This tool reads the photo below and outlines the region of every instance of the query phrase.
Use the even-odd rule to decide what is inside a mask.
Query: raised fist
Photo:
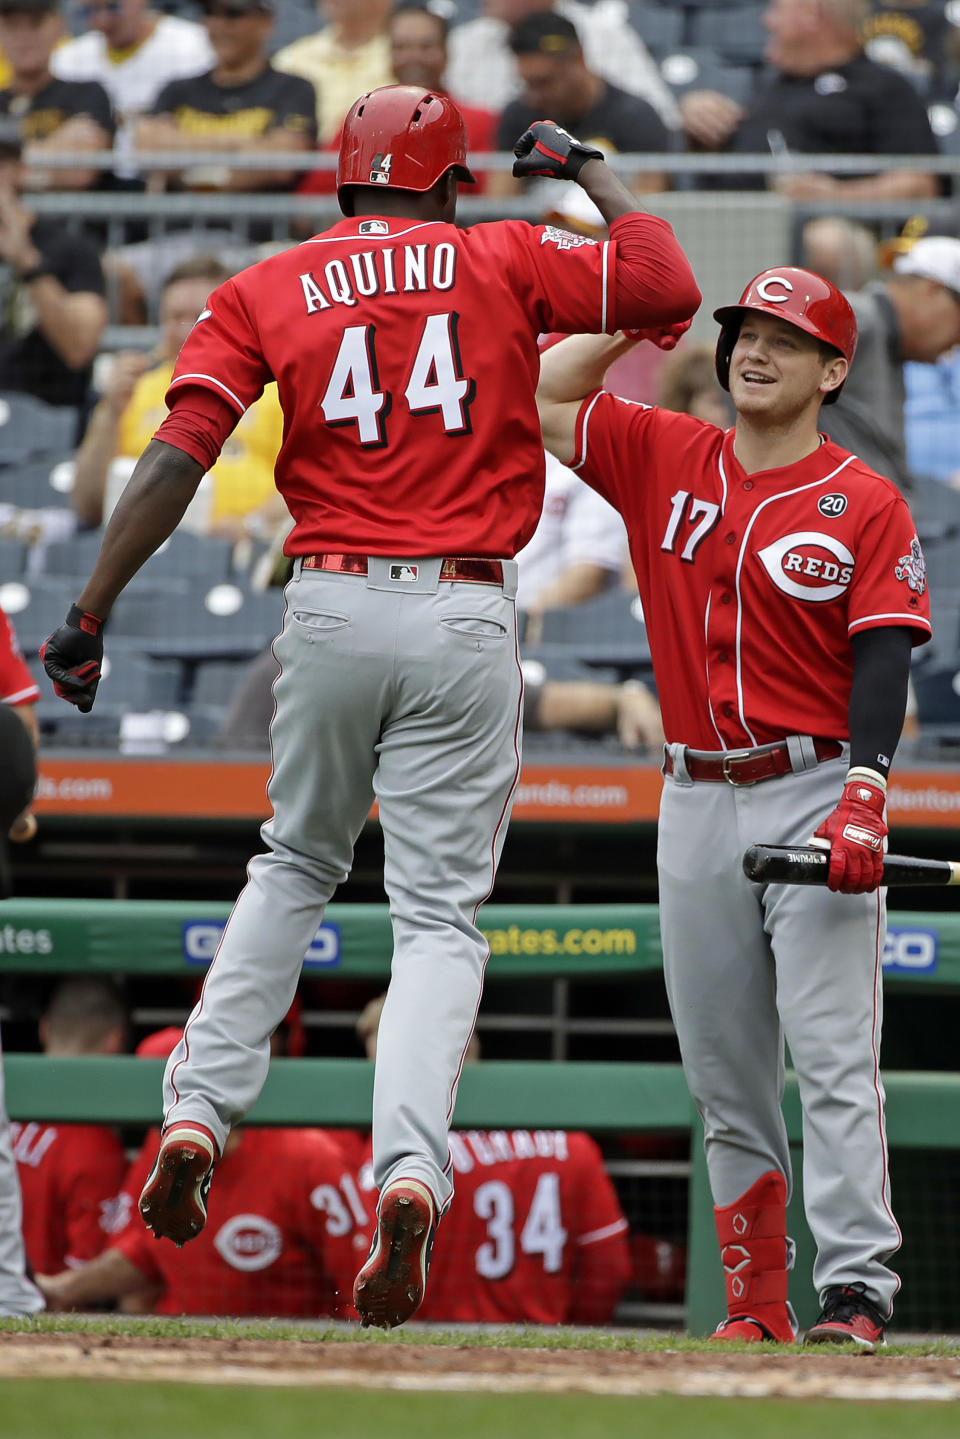
[[[53,682],[57,696],[75,704],[82,714],[92,709],[100,677],[103,654],[102,628],[103,621],[73,605],[68,613],[65,623],[46,640],[39,651],[46,672]]]
[[[583,165],[590,159],[604,160],[603,153],[598,149],[582,144],[553,121],[541,120],[535,122],[520,136],[514,147],[515,160],[512,171],[515,178],[543,177],[576,181]]]

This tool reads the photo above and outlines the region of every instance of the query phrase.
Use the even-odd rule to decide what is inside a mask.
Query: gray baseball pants
[[[889,1312],[900,1281],[886,1262],[899,1247],[901,1235],[892,1214],[879,1056],[882,1009],[881,967],[886,925],[885,890],[865,895],[833,894],[824,887],[752,884],[742,873],[741,857],[750,843],[803,844],[837,803],[848,764],[847,756],[748,787],[684,780],[683,746],[671,746],[677,773],[664,780],[658,839],[659,898],[666,984],[688,1083],[704,1124],[707,1165],[715,1204],[726,1207],[769,1170],[780,1170],[791,1183],[789,1148],[780,1104],[784,1088],[784,1039],[797,1074],[803,1110],[803,1186],[805,1210],[817,1247],[813,1279],[820,1298],[829,1286],[862,1283],[883,1312]]]
[[[394,561],[370,558],[367,576],[299,569],[288,586],[285,621],[274,647],[280,666],[271,736],[274,767],[267,791],[274,812],[261,831],[270,852],[255,856],[182,1041],[169,1058],[164,1081],[165,1122],[196,1121],[210,1128],[219,1144],[256,1101],[267,1074],[270,1037],[293,1000],[303,959],[329,899],[349,875],[356,840],[376,796],[385,849],[384,883],[389,901],[394,943],[390,984],[379,1030],[373,1108],[374,1179],[379,1188],[400,1176],[425,1183],[443,1210],[453,1193],[447,1138],[463,1057],[474,1027],[489,950],[476,924],[476,910],[492,889],[519,772],[522,685],[516,644],[516,565],[504,560],[504,585],[439,581],[440,559]],[[391,579],[391,573],[414,566],[417,578]]]
[[[13,1156],[9,1122],[6,1111],[2,1053],[0,1049],[0,1317],[17,1317],[35,1313],[45,1308],[44,1299],[34,1284],[25,1275],[25,1254],[22,1233],[22,1204],[16,1162]]]

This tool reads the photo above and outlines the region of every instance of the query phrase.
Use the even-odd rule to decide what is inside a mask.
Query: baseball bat
[[[752,844],[744,853],[742,864],[746,877],[752,881],[809,885],[826,884],[830,851],[814,846],[783,846]],[[909,887],[951,885],[960,885],[960,862],[887,854],[884,861],[883,883],[890,886]]]

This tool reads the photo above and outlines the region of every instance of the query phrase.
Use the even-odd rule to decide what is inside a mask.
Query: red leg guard
[[[733,1204],[713,1209],[726,1282],[728,1318],[713,1337],[719,1340],[742,1340],[757,1342],[768,1339],[783,1343],[794,1343],[796,1329],[787,1300],[786,1180],[778,1171],[770,1171],[762,1176]]]

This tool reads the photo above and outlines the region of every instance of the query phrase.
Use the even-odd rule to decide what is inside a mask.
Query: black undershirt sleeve
[[[866,629],[852,637],[854,667],[849,708],[850,745],[850,765],[870,768],[886,776],[901,734],[906,708],[913,632],[905,626]]]

